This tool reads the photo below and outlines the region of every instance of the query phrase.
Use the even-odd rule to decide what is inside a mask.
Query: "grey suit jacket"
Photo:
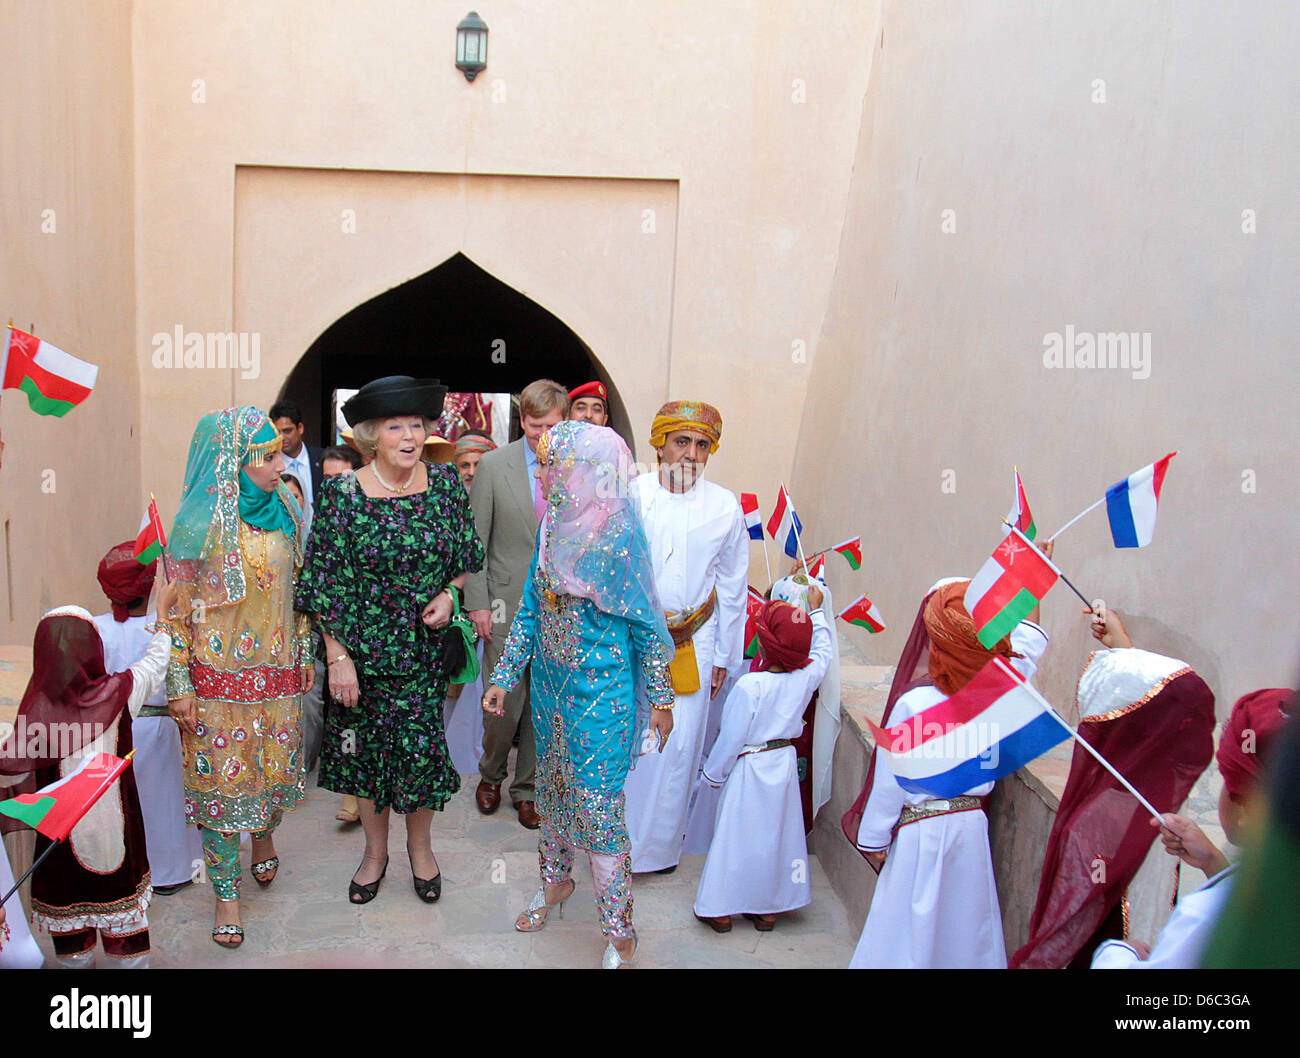
[[[532,484],[528,477],[525,456],[525,442],[522,438],[499,449],[485,453],[480,460],[471,489],[470,498],[476,529],[486,548],[486,560],[482,571],[468,577],[464,590],[468,610],[491,610],[494,599],[501,599],[505,603],[507,620],[512,620],[520,604],[524,584],[534,553],[538,521],[534,508]]]

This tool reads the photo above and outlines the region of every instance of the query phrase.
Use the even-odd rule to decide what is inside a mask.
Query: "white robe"
[[[1167,921],[1147,959],[1142,959],[1130,944],[1117,940],[1107,940],[1096,949],[1091,965],[1093,969],[1195,969],[1199,967],[1214,928],[1233,889],[1237,865],[1232,865],[1209,879],[1204,886],[1180,900]]]
[[[176,885],[192,880],[201,866],[203,853],[197,828],[189,827],[185,823],[182,754],[179,727],[170,716],[135,716],[131,725],[135,754],[132,765],[144,822],[152,885],[156,887]],[[93,617],[104,646],[106,671],[121,672],[144,658],[154,632],[154,616],[130,617],[124,622],[116,622],[111,613]],[[161,687],[142,705],[167,707],[165,689]]]
[[[740,755],[743,749],[777,739],[795,739],[801,732],[807,702],[827,671],[832,655],[833,633],[821,608],[812,613],[813,633],[809,666],[783,673],[759,672],[742,676],[727,700],[718,737],[703,770],[704,782],[722,788],[713,835],[695,903],[695,913],[706,918],[746,913],[775,914],[804,906],[810,902],[809,865],[794,746]]]
[[[867,850],[889,849],[850,968],[1006,968],[1006,959],[1002,922],[989,846],[986,814],[979,809],[920,819],[891,834],[905,804],[918,805],[932,799],[929,794],[906,792],[895,780],[887,754],[877,752],[873,788],[866,803],[858,835],[858,847]],[[1011,633],[1012,648],[1025,656],[1010,662],[1027,680],[1032,678],[1047,644],[1047,636],[1038,625],[1022,621]],[[916,688],[899,697],[890,718],[891,727],[948,698],[933,686]],[[985,796],[994,788],[991,781],[965,791],[968,795]]]
[[[678,494],[663,488],[655,472],[635,479],[629,488],[646,528],[660,603],[668,613],[680,614],[697,608],[717,589],[716,611],[693,636],[701,690],[676,698],[673,714],[673,730],[663,754],[657,752],[657,739],[647,733],[642,752],[626,782],[626,818],[631,841],[634,872],[654,871],[677,865],[682,854],[689,804],[702,759],[710,700],[710,685],[713,667],[734,668],[742,662],[748,563],[748,537],[736,495],[708,480],[699,480],[690,491]]]
[[[0,969],[37,969],[43,967],[44,957],[32,935],[19,894],[15,893],[4,905],[10,938],[4,941],[4,929],[0,926]],[[4,844],[0,842],[0,898],[8,893],[15,881]],[[0,788],[0,800],[7,798],[4,789]]]

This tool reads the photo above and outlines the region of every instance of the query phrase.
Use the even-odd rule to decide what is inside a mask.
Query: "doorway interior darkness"
[[[597,378],[605,382],[610,394],[611,426],[627,437],[626,413],[614,385],[587,345],[564,323],[541,306],[458,253],[436,267],[353,308],[333,323],[313,342],[285,380],[279,398],[295,401],[302,409],[309,440],[321,444],[329,418],[331,395],[336,388],[357,388],[374,378],[396,374],[438,378],[454,392],[518,392],[531,381],[547,376],[569,388]]]

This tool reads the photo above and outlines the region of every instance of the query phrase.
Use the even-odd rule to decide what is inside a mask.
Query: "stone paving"
[[[472,799],[477,776],[466,776],[461,790],[435,822],[434,847],[444,878],[441,901],[425,906],[413,891],[400,819],[390,830],[391,863],[377,899],[361,907],[347,902],[347,885],[362,856],[361,828],[334,821],[339,798],[312,785],[305,804],[285,818],[275,842],[283,864],[274,883],[262,892],[248,874],[249,848],[243,845],[242,911],[247,940],[237,951],[222,950],[210,939],[213,899],[207,884],[192,885],[170,896],[156,895],[150,911],[153,967],[598,968],[605,945],[599,933],[588,866],[581,861],[574,870],[579,889],[565,906],[565,915],[531,936],[514,931],[513,922],[538,887],[536,833],[520,827],[507,801],[494,816],[482,817]],[[813,901],[808,907],[781,917],[774,932],[761,934],[740,918],[730,934],[718,936],[693,918],[692,905],[705,857],[687,857],[672,876],[636,876],[633,891],[640,950],[631,968],[846,968],[858,936],[815,858],[811,866]],[[47,937],[37,936],[44,951],[51,952]]]

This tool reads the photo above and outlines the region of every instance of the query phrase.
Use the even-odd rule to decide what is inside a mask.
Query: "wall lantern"
[[[472,82],[478,73],[486,68],[488,26],[475,11],[471,11],[457,26],[456,53],[456,65],[464,74],[467,80]]]

